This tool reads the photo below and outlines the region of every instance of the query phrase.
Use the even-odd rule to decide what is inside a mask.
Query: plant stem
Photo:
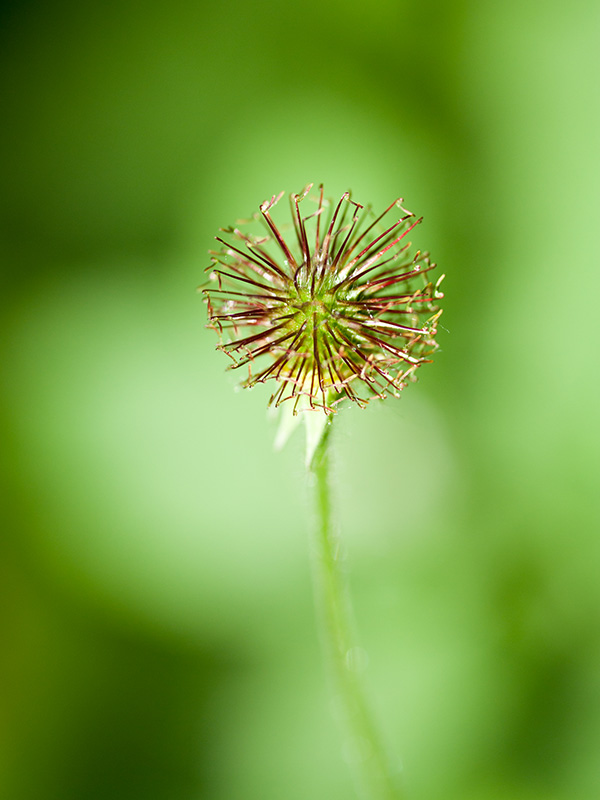
[[[337,702],[340,706],[342,730],[346,740],[345,749],[354,771],[360,794],[366,800],[401,800],[403,794],[392,774],[382,742],[373,720],[361,680],[361,672],[364,665],[364,654],[356,645],[351,622],[351,608],[345,580],[340,567],[340,545],[339,538],[333,528],[329,468],[329,446],[331,421],[325,428],[309,465],[309,473],[312,477],[316,514],[312,560],[317,613],[321,629],[322,641],[330,667]]]

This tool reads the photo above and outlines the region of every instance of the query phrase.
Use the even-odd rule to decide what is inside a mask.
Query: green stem
[[[360,794],[367,800],[399,800],[404,796],[391,772],[386,753],[371,714],[362,683],[360,673],[364,663],[361,650],[357,647],[351,624],[351,609],[345,581],[340,566],[340,543],[332,525],[331,494],[329,476],[329,443],[331,427],[330,422],[325,428],[309,465],[316,505],[315,540],[313,546],[313,576],[317,609],[324,645],[331,670],[337,700],[340,706],[343,733],[346,739],[346,749],[354,770]]]

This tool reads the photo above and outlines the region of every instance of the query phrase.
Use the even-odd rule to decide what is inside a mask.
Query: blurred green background
[[[25,2],[2,4],[0,62],[3,82],[0,215],[3,298],[1,334],[4,515],[0,567],[0,796],[9,800],[345,800],[353,794],[328,696],[313,618],[306,533],[309,516],[299,434],[282,453],[272,453],[273,428],[264,411],[269,391],[236,392],[196,294],[214,233],[277,192],[323,181],[332,197],[351,187],[357,200],[382,209],[398,195],[426,221],[415,238],[448,274],[440,353],[401,400],[339,414],[335,441],[338,502],[373,704],[415,800],[595,800],[600,794],[600,572],[598,291],[600,6],[596,0],[488,2],[312,0],[299,4],[227,2]]]

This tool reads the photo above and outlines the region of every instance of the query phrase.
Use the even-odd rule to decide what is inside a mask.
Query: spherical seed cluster
[[[370,398],[399,393],[435,351],[436,323],[441,313],[436,304],[442,277],[434,284],[427,275],[434,267],[427,253],[411,253],[407,235],[420,221],[397,200],[378,216],[352,200],[349,191],[335,205],[324,199],[323,185],[313,197],[310,184],[301,194],[290,194],[293,233],[286,238],[286,227],[274,223],[271,212],[283,193],[262,204],[253,219],[222,231],[230,238],[216,237],[222,248],[211,252],[210,286],[203,289],[208,305],[209,326],[219,332],[220,348],[232,359],[232,369],[248,366],[248,376],[242,385],[249,387],[272,379],[280,384],[269,401],[276,405],[292,400],[294,411],[308,407],[331,413],[344,397],[364,407]],[[400,209],[400,217],[387,227],[382,220],[394,209]],[[247,223],[263,226],[259,235],[241,230]]]

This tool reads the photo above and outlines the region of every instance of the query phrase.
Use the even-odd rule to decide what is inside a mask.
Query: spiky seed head
[[[324,198],[322,184],[313,196],[310,184],[299,194],[290,194],[291,224],[275,224],[271,213],[284,192],[263,203],[253,218],[221,231],[225,235],[216,237],[221,249],[211,251],[209,285],[202,288],[208,305],[209,326],[219,333],[219,348],[232,359],[231,369],[247,367],[246,388],[271,380],[279,384],[269,401],[276,406],[291,400],[294,413],[301,408],[321,409],[328,415],[345,397],[364,408],[369,399],[397,395],[415,376],[417,368],[429,361],[436,348],[436,323],[441,313],[436,302],[443,296],[438,288],[443,277],[432,283],[429,273],[435,268],[427,252],[412,252],[407,236],[421,220],[402,206],[402,198],[395,201],[379,216],[352,200],[348,191],[334,204]]]

